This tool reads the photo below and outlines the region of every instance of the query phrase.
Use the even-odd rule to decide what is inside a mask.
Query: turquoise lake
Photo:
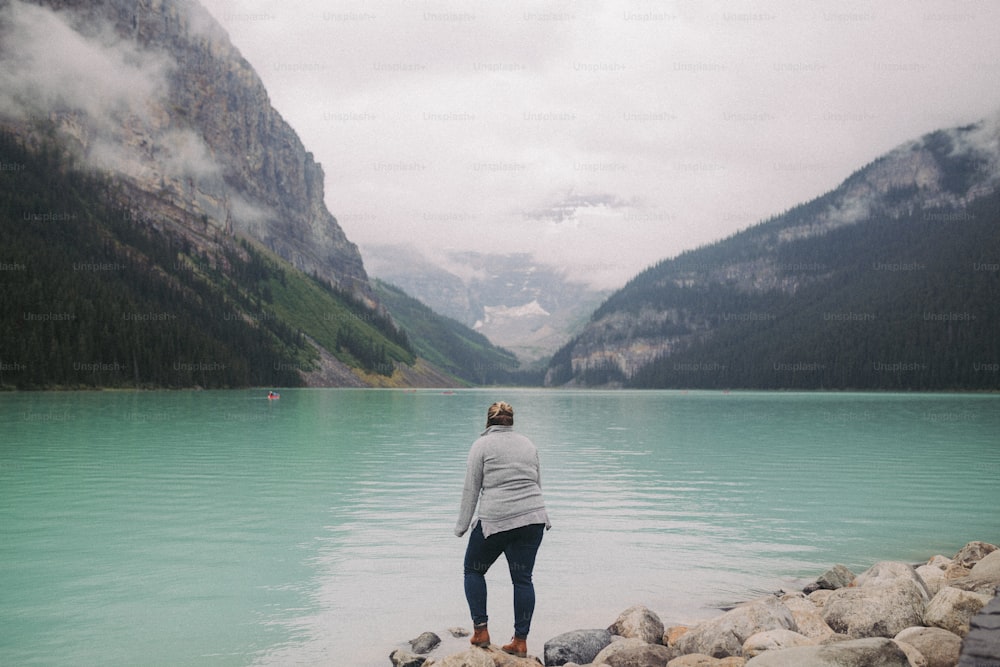
[[[937,553],[951,556],[969,540],[1000,541],[1000,395],[612,391],[478,390],[283,390],[280,400],[268,401],[263,391],[6,393],[0,412],[0,665],[302,665],[387,666],[389,653],[424,631],[469,625],[460,570],[466,539],[453,536],[467,450],[482,429],[487,406],[496,399],[514,404],[516,427],[539,447],[544,491],[554,528],[545,535],[534,574],[538,601],[528,649],[540,655],[545,639],[568,630],[606,626],[630,604],[645,603],[669,625],[712,616],[719,607],[775,589],[800,587],[837,562],[859,572],[879,560],[921,561]],[[493,638],[506,640],[511,631],[511,588],[503,562],[488,575]]]

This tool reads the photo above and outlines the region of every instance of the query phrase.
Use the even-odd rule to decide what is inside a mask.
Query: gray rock
[[[848,586],[855,578],[854,573],[848,568],[841,564],[836,564],[820,576],[816,581],[816,583],[819,589],[834,590]]]
[[[971,568],[968,568],[955,563],[952,563],[946,567],[944,572],[946,581],[945,585],[949,585],[953,581],[967,576],[971,573]]]
[[[817,641],[828,636],[833,632],[819,614],[819,607],[808,597],[801,593],[789,593],[780,598],[781,602],[791,611],[798,629],[798,633]]]
[[[436,667],[496,667],[491,651],[478,648],[472,648],[463,652],[447,656],[439,660],[430,660],[424,665],[427,667],[431,666]]]
[[[928,667],[926,659],[920,651],[910,644],[894,639],[894,643],[906,654],[910,667]]]
[[[499,648],[492,646],[488,648],[471,648],[463,652],[450,655],[439,660],[430,658],[423,667],[539,667],[542,663],[536,658],[531,656],[524,658],[515,657],[504,652]]]
[[[947,583],[945,579],[945,570],[935,565],[928,564],[917,567],[915,571],[925,583],[929,592],[932,597],[938,593]]]
[[[752,635],[762,631],[780,629],[797,631],[797,626],[790,610],[774,596],[768,596],[757,600],[740,605],[720,616],[701,623],[692,628],[677,640],[677,647],[681,654],[700,653],[718,658],[741,655],[743,642]]]
[[[954,562],[964,567],[971,568],[989,554],[998,550],[997,546],[992,544],[980,541],[974,541],[967,544],[957,553],[953,559]]]
[[[426,661],[426,658],[404,650],[398,649],[392,652],[389,657],[394,667],[422,667]]]
[[[989,595],[963,590],[949,586],[942,588],[939,592],[927,606],[923,616],[923,624],[927,626],[942,628],[963,637],[968,633],[970,620],[984,607],[988,604],[991,599]]]
[[[953,667],[958,662],[962,641],[960,637],[946,630],[940,628],[914,627],[903,630],[895,637],[896,641],[903,642],[912,646],[918,650],[926,660],[926,667]]]
[[[591,630],[576,630],[561,634],[546,641],[544,647],[544,661],[546,666],[560,666],[572,662],[583,664],[591,663],[598,654],[612,642],[612,633],[606,629],[593,629]]]
[[[621,613],[608,630],[612,634],[628,638],[637,638],[651,644],[663,644],[664,627],[659,617],[653,612],[643,605],[634,605]]]
[[[910,578],[900,578],[892,583],[880,585],[870,585],[859,588],[845,588],[834,591],[826,601],[821,613],[822,618],[834,632],[845,634],[853,638],[883,637],[890,638],[909,627],[923,624],[925,590]]]
[[[952,562],[952,559],[949,558],[940,554],[938,554],[928,559],[926,564],[937,567],[943,570],[947,568]]]
[[[626,638],[611,643],[600,652],[593,660],[594,665],[607,665],[611,667],[664,667],[671,660],[679,655],[678,651],[659,644],[650,644],[638,638]]]
[[[425,654],[430,652],[441,643],[441,638],[433,632],[424,632],[416,638],[409,641],[413,651],[418,654]]]
[[[819,608],[821,608],[825,605],[826,601],[834,591],[830,590],[823,590],[821,589],[808,594],[807,598]]]
[[[840,642],[818,646],[796,647],[766,652],[749,660],[745,667],[911,667],[904,651],[892,639],[880,638],[866,638]]]
[[[794,608],[792,611],[793,617],[798,628],[797,632],[816,641],[826,638],[835,633],[833,631],[823,619],[818,611],[801,611]]]
[[[807,611],[816,612],[818,608],[815,603],[802,593],[787,593],[778,598],[791,612],[800,611]]]
[[[856,578],[853,583],[854,587],[862,588],[872,586],[879,586],[893,583],[899,580],[909,580],[914,582],[920,590],[925,601],[929,601],[932,596],[926,584],[920,577],[913,566],[906,563],[894,561],[882,561],[875,564]]]
[[[986,555],[977,563],[972,568],[968,575],[951,581],[948,585],[962,589],[992,595],[1000,584],[1000,549]]]
[[[962,644],[961,658],[958,663],[958,667],[1000,667],[1000,596],[996,596],[970,621],[970,629]]]
[[[814,643],[809,637],[790,630],[770,630],[753,634],[742,644],[742,657],[750,658],[768,651],[777,650],[798,646],[809,645]]]

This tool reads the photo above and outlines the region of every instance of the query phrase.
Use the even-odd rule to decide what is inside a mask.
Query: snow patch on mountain
[[[473,328],[477,329],[482,329],[485,325],[498,320],[508,320],[521,319],[531,317],[548,317],[552,314],[545,310],[536,299],[526,304],[518,306],[484,306],[484,319],[477,321]]]

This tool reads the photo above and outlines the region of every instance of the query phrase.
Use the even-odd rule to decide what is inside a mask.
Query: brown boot
[[[523,658],[527,657],[526,638],[521,638],[514,636],[509,644],[503,646],[502,650],[507,653]]]
[[[469,642],[474,646],[484,648],[489,647],[491,642],[487,624],[482,624],[484,625],[474,627],[474,633]]]

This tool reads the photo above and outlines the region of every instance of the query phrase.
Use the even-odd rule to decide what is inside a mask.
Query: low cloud
[[[57,128],[80,144],[86,164],[101,170],[112,170],[140,180],[160,176],[211,179],[222,173],[202,138],[190,128],[174,126],[166,110],[174,64],[166,54],[141,48],[115,34],[111,27],[86,23],[87,34],[77,29],[77,16],[13,0],[0,10],[0,115],[20,122],[56,121]]]
[[[106,132],[132,115],[149,111],[148,102],[161,96],[170,69],[167,59],[116,39],[107,31],[88,38],[75,29],[65,14],[14,0],[0,13],[3,35],[0,111],[23,119],[55,111],[77,111],[86,115],[91,123]]]
[[[563,222],[576,220],[580,212],[616,211],[628,209],[629,204],[616,195],[603,193],[583,195],[570,192],[562,197],[543,208],[524,212],[525,218],[557,222]]]

